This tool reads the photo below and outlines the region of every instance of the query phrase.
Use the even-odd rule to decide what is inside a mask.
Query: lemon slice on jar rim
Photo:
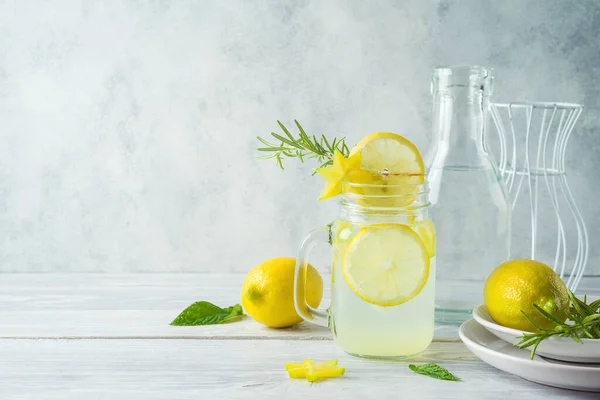
[[[350,151],[350,156],[360,152],[361,154],[361,169],[367,171],[385,176],[392,181],[395,177],[402,178],[406,183],[417,184],[424,182],[424,163],[420,153],[416,146],[409,140],[402,136],[391,132],[376,132],[365,137]]]
[[[357,194],[367,196],[358,202],[380,207],[403,207],[411,204],[417,198],[412,195],[419,191],[419,185],[424,183],[425,171],[423,160],[417,148],[411,141],[400,135],[389,132],[378,132],[369,135],[362,139],[350,152],[350,156],[361,152],[361,174],[356,174],[352,182],[360,185],[352,185],[346,188]]]

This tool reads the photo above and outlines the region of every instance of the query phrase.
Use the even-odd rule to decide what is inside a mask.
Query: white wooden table
[[[247,318],[243,322],[203,327],[173,327],[168,324],[181,310],[194,301],[208,300],[224,307],[238,303],[243,275],[185,274],[147,274],[125,275],[90,274],[0,274],[0,399],[196,399],[249,399],[253,398],[312,399],[353,398],[408,399],[599,399],[599,395],[550,388],[526,381],[493,368],[475,358],[458,339],[455,326],[436,328],[436,339],[427,351],[411,362],[421,363],[432,362],[439,363],[461,378],[462,382],[439,381],[412,373],[405,362],[380,362],[358,359],[347,355],[337,348],[326,329],[303,323],[293,328],[281,330],[268,329]],[[300,361],[305,358],[319,360],[337,358],[346,371],[344,377],[311,384],[303,380],[289,380],[283,366],[286,361]],[[588,278],[583,282],[582,291],[599,294],[600,278]]]

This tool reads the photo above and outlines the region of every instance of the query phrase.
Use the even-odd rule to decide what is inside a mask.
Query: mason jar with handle
[[[307,321],[330,328],[337,344],[347,353],[360,357],[389,359],[410,357],[425,350],[432,341],[434,329],[435,256],[435,228],[428,216],[429,203],[426,183],[413,184],[381,185],[345,183],[342,190],[339,217],[331,224],[312,231],[305,239],[299,249],[295,277],[295,307],[300,316]],[[306,304],[305,287],[308,256],[316,243],[329,243],[332,247],[331,303],[328,309],[315,309]]]

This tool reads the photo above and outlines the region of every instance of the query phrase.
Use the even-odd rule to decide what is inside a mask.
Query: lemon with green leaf
[[[527,259],[516,259],[504,263],[497,267],[488,277],[484,286],[484,303],[489,314],[498,324],[511,328],[531,332],[536,330],[527,317],[541,329],[551,329],[556,325],[533,306],[534,304],[555,317],[558,321],[562,322],[566,320],[570,302],[568,289],[559,275],[548,266],[540,262]]]

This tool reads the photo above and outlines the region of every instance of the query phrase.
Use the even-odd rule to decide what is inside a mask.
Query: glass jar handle
[[[309,265],[307,258],[316,243],[330,243],[330,233],[329,226],[323,226],[312,231],[303,241],[299,249],[296,263],[294,285],[294,302],[295,308],[300,317],[309,322],[326,327],[328,327],[328,311],[323,309],[314,308],[307,304],[305,291],[306,285],[307,266]]]

